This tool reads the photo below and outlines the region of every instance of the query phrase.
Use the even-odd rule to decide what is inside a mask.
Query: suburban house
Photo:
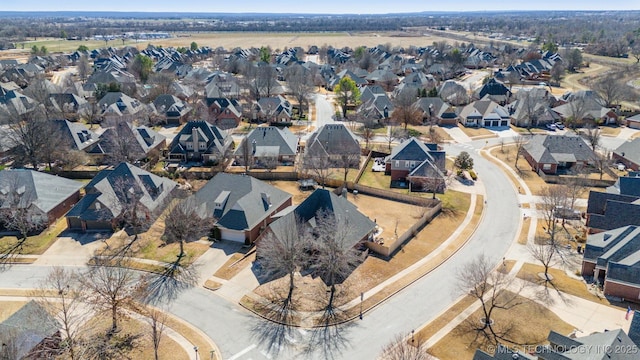
[[[601,360],[636,360],[640,331],[640,320],[640,313],[635,311],[628,335],[621,329],[615,329],[592,333],[588,336],[576,337],[571,334],[567,336],[551,330],[547,338],[549,345],[537,346],[535,352],[527,353],[509,348],[501,344],[497,345],[493,355],[488,354],[481,350],[477,350],[472,360]],[[621,349],[617,351],[613,349]]]
[[[111,231],[118,227],[124,212],[134,211],[138,217],[149,220],[155,218],[165,207],[172,193],[178,184],[167,178],[160,177],[127,163],[121,163],[112,169],[102,170],[85,186],[85,196],[67,213],[66,217],[69,229],[85,231]]]
[[[416,105],[423,114],[423,123],[427,124],[434,123],[442,126],[444,125],[453,126],[457,125],[459,118],[453,107],[438,97],[427,97],[425,98],[419,98],[416,103]]]
[[[146,105],[135,99],[121,92],[108,92],[103,98],[99,100],[97,104],[105,120],[111,120],[120,121],[125,120],[131,122],[135,119],[135,115],[146,107]]]
[[[640,129],[640,114],[636,114],[625,119],[627,127],[635,129]]]
[[[622,329],[612,329],[601,332],[596,332],[587,336],[575,337],[560,334],[554,331],[550,331],[547,340],[550,344],[540,348],[535,354],[539,360],[561,360],[565,359],[578,360],[593,360],[597,359],[616,360],[632,360],[637,358],[637,349],[638,345],[632,340],[634,330],[630,328],[628,336]],[[626,349],[617,351],[613,349]]]
[[[327,124],[317,129],[309,138],[306,143],[304,157],[304,161],[328,160],[330,163],[339,165],[345,157],[354,158],[360,158],[361,151],[360,146],[353,133],[347,127],[342,124]],[[359,162],[351,162],[354,168],[359,168]]]
[[[292,199],[291,195],[271,185],[246,175],[234,175],[226,173],[218,173],[193,195],[196,204],[203,209],[203,215],[214,218],[216,222],[215,226],[219,231],[219,239],[252,244],[273,220],[273,215],[292,205]]]
[[[581,124],[587,121],[592,123],[613,124],[617,123],[618,116],[613,109],[604,106],[605,103],[597,93],[591,90],[583,90],[575,92],[570,92],[563,95],[561,99],[562,104],[552,109],[561,116],[564,120],[573,119]]]
[[[270,123],[290,122],[292,114],[292,106],[290,102],[285,99],[282,95],[280,95],[273,97],[266,97],[260,98],[257,102],[257,117],[262,121],[266,121]]]
[[[242,117],[242,106],[236,99],[222,98],[207,98],[206,101],[207,107],[209,111],[209,122],[218,127],[225,130],[235,128],[240,124]]]
[[[287,224],[291,223],[292,219],[297,219],[302,223],[308,226],[312,229],[317,222],[317,217],[325,214],[334,218],[337,224],[342,224],[346,228],[337,230],[348,232],[342,236],[345,236],[345,244],[354,247],[361,243],[366,242],[375,231],[376,227],[376,223],[358,211],[357,207],[344,197],[336,195],[331,191],[324,189],[316,189],[313,193],[291,211],[274,221],[269,227],[271,232],[277,237],[285,236]]]
[[[188,115],[191,110],[191,107],[174,95],[164,94],[158,96],[153,102],[156,112],[164,118],[167,124],[179,124],[186,121]]]
[[[391,154],[385,160],[385,174],[391,175],[391,187],[396,187],[409,188],[415,191],[427,191],[444,192],[445,186],[445,152],[438,150],[437,144],[426,144],[413,137],[399,144],[393,149]]]
[[[485,96],[482,100],[475,101],[464,107],[458,114],[460,121],[464,126],[471,127],[488,127],[509,126],[510,122],[510,115],[507,109]]]
[[[613,161],[621,163],[625,165],[625,167],[631,169],[635,171],[640,171],[640,138],[636,138],[622,144],[617,148],[613,151],[612,158]]]
[[[590,191],[588,199],[586,214],[586,225],[590,233],[596,233],[613,229],[629,225],[636,225],[640,226],[640,197],[636,196],[610,193],[606,192]]]
[[[63,114],[65,118],[76,120],[88,111],[88,108],[92,105],[82,97],[72,93],[52,93],[49,97],[48,102],[57,113]]]
[[[605,295],[615,296],[632,301],[640,302],[640,256],[640,227],[635,225],[628,225],[588,236],[585,248],[582,264],[582,276],[593,276],[594,280],[603,285]]]
[[[100,141],[97,145],[92,147],[88,154],[95,158],[95,163],[109,162],[109,158],[121,159],[125,158],[132,162],[140,161],[150,156],[155,151],[159,156],[166,145],[166,138],[154,130],[146,126],[135,126],[128,122],[122,121],[118,121],[112,126],[106,128],[104,132],[100,135]]]
[[[60,326],[56,318],[49,314],[46,309],[39,304],[35,300],[31,300],[0,323],[0,343],[2,346],[0,349],[0,358],[5,359],[51,359],[56,357],[59,353],[61,338]]]
[[[394,105],[388,97],[386,93],[375,93],[367,91],[365,98],[361,98],[362,103],[359,107],[358,112],[368,119],[374,120],[378,123],[385,121],[390,117],[391,117],[394,109]]]
[[[167,158],[170,161],[186,162],[191,161],[211,163],[219,163],[224,160],[228,152],[233,149],[233,141],[230,135],[225,131],[205,121],[189,121],[174,138],[169,147]]]
[[[438,88],[438,96],[444,101],[455,106],[465,105],[469,103],[469,97],[466,88],[453,80],[447,80],[442,83]]]
[[[103,84],[108,85],[113,83],[118,84],[121,90],[127,92],[132,93],[136,88],[136,81],[135,76],[122,69],[111,67],[112,68],[101,70],[96,70],[86,81],[84,88],[92,91],[96,89],[98,84]]]
[[[640,172],[629,172],[627,176],[622,176],[617,179],[615,184],[605,189],[609,193],[627,195],[640,197]]]
[[[561,135],[534,135],[523,147],[523,156],[531,166],[532,170],[537,172],[541,171],[547,174],[556,174],[569,171],[576,165],[588,166],[597,156],[582,137]]]
[[[478,100],[487,97],[491,100],[501,105],[504,105],[509,102],[512,94],[508,87],[494,78],[490,78],[484,85],[475,91],[473,97]]]
[[[30,211],[30,216],[38,219],[43,222],[45,226],[52,224],[61,217],[75,204],[80,200],[80,190],[84,185],[80,182],[61,177],[26,169],[6,169],[0,172],[0,212],[18,208]]]
[[[551,109],[551,104],[555,99],[546,89],[540,88],[522,88],[515,95],[516,100],[506,107],[511,115],[511,123],[516,126],[523,127],[535,127],[560,121],[561,117],[556,112]]]
[[[294,164],[297,152],[299,138],[291,132],[288,128],[280,128],[273,126],[267,127],[258,127],[252,130],[248,135],[244,137],[240,145],[234,152],[235,161],[240,165],[245,165],[245,159],[249,160],[251,167],[264,168],[274,168],[280,165],[290,166]]]
[[[78,123],[74,123],[67,120],[52,120],[55,132],[58,137],[60,146],[65,146],[71,150],[76,150],[87,151],[99,141],[99,136],[82,124]]]

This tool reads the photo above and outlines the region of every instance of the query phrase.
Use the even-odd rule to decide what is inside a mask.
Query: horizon
[[[230,3],[214,3],[204,0],[193,0],[186,3],[178,3],[160,0],[156,1],[144,0],[134,2],[123,0],[114,0],[107,3],[89,3],[78,0],[68,0],[61,4],[42,0],[24,0],[3,5],[2,13],[20,12],[25,13],[51,12],[55,13],[72,12],[148,13],[201,14],[266,14],[329,15],[372,15],[453,12],[457,13],[476,12],[519,12],[542,11],[619,11],[640,10],[640,6],[636,2],[635,7],[627,0],[611,0],[605,3],[594,0],[569,0],[561,2],[554,0],[541,0],[534,3],[509,3],[506,9],[503,1],[495,0],[486,0],[482,2],[467,0],[452,0],[445,3],[428,3],[418,0],[406,0],[399,3],[380,0],[356,1],[345,3],[338,0],[329,0],[319,3],[305,3],[293,0],[282,0],[267,2],[252,0],[241,0]]]

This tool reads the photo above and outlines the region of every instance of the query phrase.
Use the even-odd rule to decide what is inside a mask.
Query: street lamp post
[[[210,360],[213,360],[214,358],[215,350],[210,350]]]
[[[411,331],[411,342],[414,343],[414,334],[415,330],[413,328]]]
[[[195,352],[195,360],[198,360],[198,346],[194,346],[193,348]]]

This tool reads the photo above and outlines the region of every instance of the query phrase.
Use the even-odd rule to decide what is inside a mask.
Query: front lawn
[[[573,326],[565,322],[545,307],[520,296],[517,301],[521,301],[525,303],[507,310],[495,308],[492,318],[496,327],[505,326],[513,326],[508,336],[514,343],[533,346],[547,343],[546,338],[551,330],[567,335],[574,330]],[[493,355],[493,345],[478,341],[474,341],[475,333],[469,329],[468,325],[463,322],[427,351],[438,358],[443,359],[472,359],[477,347]],[[482,309],[478,310],[468,317],[468,321],[478,321],[482,316]],[[511,348],[516,345],[508,344]]]
[[[28,237],[26,241],[22,245],[17,254],[14,250],[13,254],[26,255],[41,255],[56,241],[58,236],[67,228],[67,223],[65,217],[58,219],[58,220],[48,228],[44,230],[38,235]],[[18,238],[14,236],[5,236],[0,238],[0,254],[4,254],[17,246],[19,242]]]

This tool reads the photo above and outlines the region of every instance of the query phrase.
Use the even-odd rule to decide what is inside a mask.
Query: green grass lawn
[[[359,183],[361,185],[382,189],[389,189],[391,176],[385,175],[384,176],[384,172],[372,172],[373,161],[371,161],[367,164],[366,168],[361,177]]]

